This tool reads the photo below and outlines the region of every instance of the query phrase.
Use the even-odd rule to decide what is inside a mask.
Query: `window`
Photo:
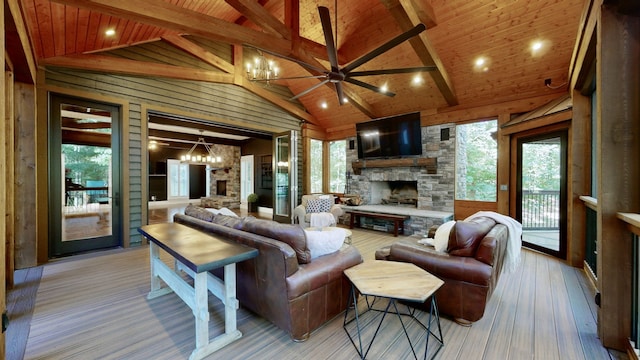
[[[497,201],[497,142],[492,136],[497,130],[497,119],[456,126],[456,181],[455,188],[456,200],[487,201]]]
[[[323,192],[323,141],[319,140],[311,139],[310,142],[310,155],[309,153],[310,161],[310,193],[319,193]]]
[[[189,165],[182,163],[178,160],[168,159],[167,164],[168,171],[167,176],[168,180],[167,184],[168,188],[168,200],[179,198],[188,198],[189,194]]]
[[[330,156],[329,167],[330,167],[329,172],[330,179],[329,188],[329,192],[336,193],[344,193],[346,184],[346,140],[341,140],[339,141],[331,141],[329,145],[329,152]]]

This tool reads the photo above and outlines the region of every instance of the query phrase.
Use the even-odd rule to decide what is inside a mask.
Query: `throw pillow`
[[[330,230],[317,230],[305,229],[305,233],[307,238],[307,244],[311,255],[311,259],[338,251],[342,246],[344,242],[346,233],[343,229],[334,228]]]
[[[476,218],[470,221],[457,221],[449,236],[448,249],[447,249],[450,254],[456,256],[465,256],[467,257],[474,256],[478,245],[482,239],[491,229],[495,225],[495,221],[489,218]]]
[[[208,211],[204,208],[190,204],[189,203],[185,209],[185,215],[191,216],[201,220],[211,222],[214,216],[214,214]]]
[[[307,203],[306,210],[305,208],[307,214],[308,213],[329,212],[331,208],[332,203],[331,199],[309,199]]]
[[[436,251],[443,252],[447,252],[448,243],[450,234],[452,229],[457,221],[453,220],[444,223],[438,227],[435,233],[434,238],[434,247]]]

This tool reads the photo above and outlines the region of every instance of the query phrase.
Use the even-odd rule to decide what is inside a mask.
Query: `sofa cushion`
[[[212,220],[212,222],[217,224],[236,229],[241,229],[242,225],[241,224],[248,218],[253,219],[255,218],[251,216],[245,217],[232,216],[221,214],[216,214]]]
[[[191,216],[201,220],[211,222],[213,219],[215,215],[204,208],[190,204],[189,203],[185,209],[185,215]]]
[[[270,220],[251,218],[244,218],[237,224],[235,228],[240,230],[249,232],[277,240],[288,244],[296,253],[299,264],[305,264],[311,262],[311,254],[307,244],[307,240],[304,231],[300,226],[280,223]],[[222,215],[217,215],[217,217]]]
[[[329,212],[331,208],[332,204],[332,200],[328,198],[320,198],[316,199],[310,199],[307,201],[307,205],[305,209],[306,213],[314,213]]]
[[[448,248],[447,249],[450,255],[467,257],[474,256],[478,245],[483,237],[487,234],[496,223],[493,219],[486,217],[479,217],[468,221],[460,221],[456,222],[449,236]]]

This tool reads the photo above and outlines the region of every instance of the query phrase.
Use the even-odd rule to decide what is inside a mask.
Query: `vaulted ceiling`
[[[241,86],[275,103],[308,122],[333,131],[352,128],[355,123],[373,118],[415,111],[426,113],[452,109],[463,109],[566,92],[569,67],[582,11],[583,0],[342,0],[323,0],[21,0],[37,61],[39,66],[64,66],[89,70],[121,72],[139,76],[167,76],[186,79],[232,83]],[[329,7],[336,38],[339,64],[344,66],[419,23],[425,23],[427,30],[361,66],[361,71],[408,67],[435,66],[437,70],[419,74],[423,82],[415,84],[412,80],[416,74],[399,74],[358,78],[379,87],[384,84],[398,95],[390,97],[350,84],[344,85],[348,102],[340,107],[331,82],[291,102],[287,95],[246,80],[243,54],[255,52],[252,47],[327,68],[329,64],[317,6]],[[191,70],[188,65],[168,67],[157,63],[134,63],[102,56],[114,50],[155,41],[168,43],[213,66],[214,70]],[[278,65],[282,77],[307,76],[313,74],[295,62],[268,54]],[[236,46],[231,48],[232,59],[228,60],[195,42],[196,37]],[[295,95],[318,83],[318,78],[275,81]],[[531,46],[537,40],[541,47],[535,51]],[[105,35],[107,29],[115,29],[115,35]],[[480,66],[475,63],[482,56],[486,62]],[[551,87],[545,85],[545,79],[551,79]]]

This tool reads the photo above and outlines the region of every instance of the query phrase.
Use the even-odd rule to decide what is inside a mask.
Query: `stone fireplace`
[[[417,181],[371,181],[371,197],[370,204],[397,205],[395,206],[417,207],[418,199]]]
[[[454,124],[443,124],[420,128],[422,132],[423,155],[414,159],[416,165],[379,167],[362,167],[358,174],[354,174],[354,168],[352,167],[347,177],[349,193],[359,195],[365,204],[382,204],[383,193],[391,195],[391,188],[387,189],[388,184],[398,184],[406,192],[408,187],[416,193],[414,204],[404,204],[392,201],[384,206],[412,207],[419,210],[453,212],[454,208],[455,174],[455,136],[443,137],[441,130],[445,129],[449,130],[449,134],[455,134]],[[435,158],[437,167],[434,172],[426,166],[419,166],[417,160],[423,158]],[[356,148],[347,150],[347,165],[358,161]]]

